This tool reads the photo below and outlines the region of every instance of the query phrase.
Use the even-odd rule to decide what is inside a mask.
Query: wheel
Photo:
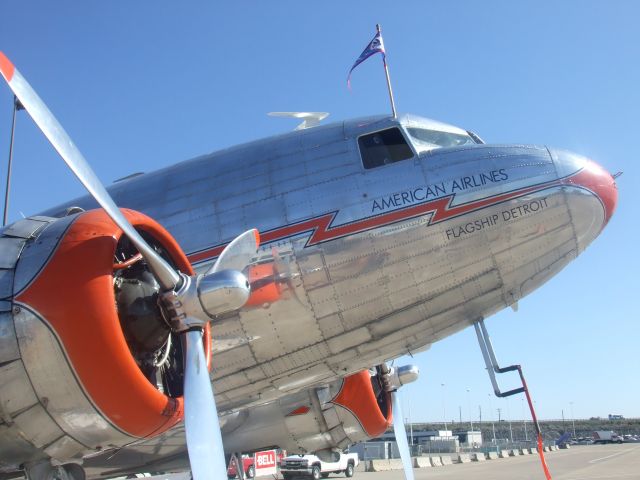
[[[349,463],[345,471],[345,476],[348,477],[352,477],[354,474],[354,465],[351,463]]]
[[[321,478],[319,466],[315,465],[312,468],[311,476],[313,480],[318,480]]]
[[[246,477],[249,478],[254,478],[255,474],[255,470],[254,465],[250,465],[246,472]]]

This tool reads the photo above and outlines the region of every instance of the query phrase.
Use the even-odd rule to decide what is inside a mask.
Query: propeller
[[[414,480],[414,475],[410,451],[407,439],[407,435],[401,408],[400,396],[398,391],[392,391],[393,415],[394,434],[402,461],[406,480]]]
[[[205,276],[221,270],[228,269],[242,271],[252,259],[256,252],[257,246],[260,242],[259,232],[255,229],[247,231],[235,238],[232,242],[227,245],[223,251],[218,257],[216,261],[206,273]]]
[[[86,189],[136,247],[161,287],[161,300],[173,331],[180,334],[185,358],[184,391],[185,426],[187,445],[193,477],[198,480],[226,478],[226,466],[216,406],[205,358],[202,336],[204,327],[210,318],[241,308],[249,298],[250,290],[248,279],[241,273],[256,253],[259,243],[259,235],[256,229],[249,230],[238,237],[227,246],[211,269],[203,275],[189,276],[172,268],[139,234],[118,208],[81,153],[60,124],[34,90],[4,54],[0,51],[0,71],[14,94],[52,145]]]
[[[405,425],[401,407],[400,394],[398,390],[401,386],[416,381],[419,375],[419,370],[417,366],[410,365],[398,367],[390,367],[383,363],[380,367],[383,375],[383,380],[386,390],[391,393],[393,409],[393,418],[394,434],[403,465],[405,478],[407,480],[414,480],[414,475],[410,449],[408,443]]]

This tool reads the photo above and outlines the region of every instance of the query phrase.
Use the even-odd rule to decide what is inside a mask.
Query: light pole
[[[528,436],[526,424],[525,411],[524,402],[524,398],[521,399],[522,403],[522,411],[523,421],[523,425],[525,440],[526,441],[528,442]]]
[[[577,438],[576,437],[575,422],[575,418],[574,414],[573,407],[574,402],[572,401],[571,400],[570,405],[571,412],[573,431],[573,439]]]
[[[493,440],[493,444],[496,445],[495,426],[494,418],[492,415],[492,428]],[[490,409],[491,414],[493,412],[492,401],[492,396],[490,392],[488,395],[489,399]]]
[[[512,421],[510,413],[509,399],[507,396],[506,402],[507,412],[507,416],[509,417],[509,421],[510,439],[511,443],[513,443],[513,438]]]
[[[470,393],[470,389],[468,386],[466,389],[467,394],[468,406],[469,417],[470,423],[470,431],[473,431],[474,426],[473,428],[472,413],[471,408]]]
[[[445,383],[441,383],[442,391],[441,389],[442,397],[442,403],[443,417],[444,429],[446,432],[447,428],[446,413],[445,390]]]
[[[409,418],[410,438],[410,444],[412,447],[414,442],[413,433],[413,428],[411,412],[411,404],[410,399],[408,405]]]

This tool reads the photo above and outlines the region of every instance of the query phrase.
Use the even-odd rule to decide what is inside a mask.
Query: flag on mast
[[[377,53],[381,53],[385,72],[393,119],[397,117],[394,98],[390,80],[389,72],[386,60],[386,54],[381,33],[381,28],[378,23],[376,26],[377,31],[374,37],[363,51],[350,69],[347,80],[347,84],[350,90],[350,80],[352,71],[367,59]]]
[[[379,29],[373,38],[354,63],[349,72],[347,82],[350,89],[350,80],[352,71],[359,65],[367,59],[377,53],[381,53],[385,58],[385,52],[384,45],[380,29]]]

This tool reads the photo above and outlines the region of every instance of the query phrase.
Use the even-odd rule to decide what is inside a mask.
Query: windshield
[[[472,137],[467,134],[454,133],[441,131],[432,130],[421,128],[409,127],[406,129],[409,134],[417,151],[420,152],[443,147],[452,147],[464,145],[473,145],[477,144]]]

